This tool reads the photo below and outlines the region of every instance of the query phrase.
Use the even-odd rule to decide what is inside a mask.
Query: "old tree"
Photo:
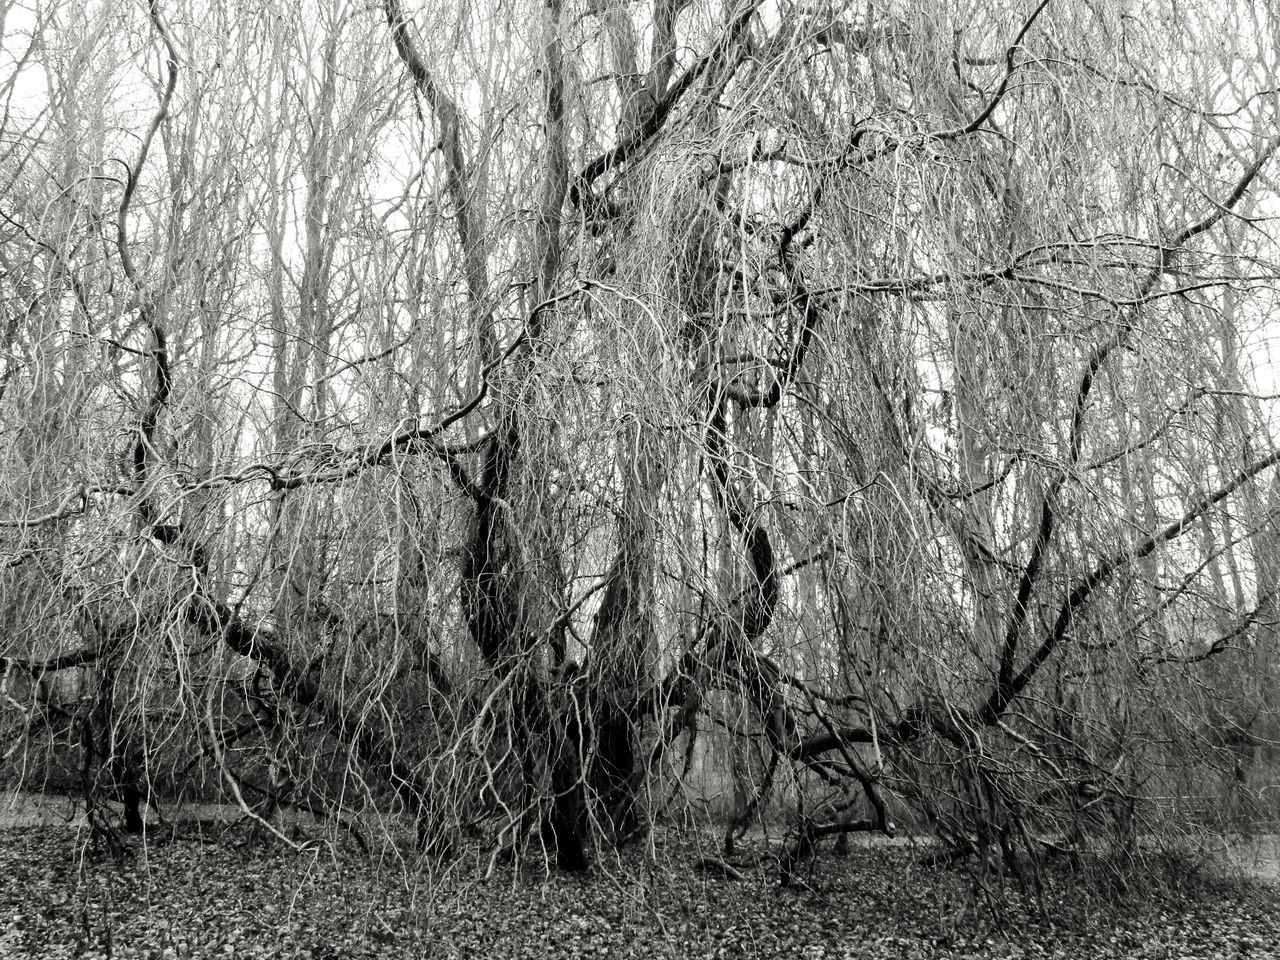
[[[782,875],[827,838],[907,824],[936,833],[953,853],[1011,862],[1098,842],[1123,851],[1173,829],[1248,823],[1277,779],[1280,545],[1272,317],[1277,307],[1278,11],[1257,2],[949,0],[935,4],[770,0],[422,4],[409,0],[152,0],[148,3],[7,0],[1,14],[0,244],[0,733],[7,786],[80,791],[96,830],[118,844],[153,805],[221,798],[271,825],[276,807],[301,807],[362,834],[403,831],[434,859],[477,837],[496,855],[548,854],[572,870],[710,797],[727,849],[758,818],[786,825]]]

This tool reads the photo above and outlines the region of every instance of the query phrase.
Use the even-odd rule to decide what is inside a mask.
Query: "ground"
[[[1053,869],[1046,874],[1043,899],[1027,894],[1007,878],[1002,905],[976,888],[970,868],[928,866],[926,845],[856,845],[846,859],[824,854],[801,890],[780,887],[767,838],[750,840],[735,859],[745,877],[736,881],[693,867],[700,857],[715,854],[715,838],[701,831],[655,833],[651,842],[600,862],[589,876],[564,875],[529,862],[518,873],[504,863],[485,881],[488,859],[478,845],[464,850],[445,873],[430,872],[392,846],[365,854],[348,842],[297,852],[225,820],[185,820],[173,830],[156,829],[122,861],[94,849],[54,804],[43,823],[16,823],[12,809],[0,834],[0,958],[39,958],[356,957],[698,957],[897,958],[968,957],[1153,958],[1280,957],[1280,884],[1241,875],[1181,874],[1166,861],[1153,862],[1153,889],[1120,888],[1096,870]]]

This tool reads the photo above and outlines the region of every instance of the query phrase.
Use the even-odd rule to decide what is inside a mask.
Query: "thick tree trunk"
[[[550,810],[542,832],[554,841],[560,866],[580,871],[589,865],[585,795],[580,763],[586,751],[580,715],[581,703],[566,680],[560,686],[570,688],[564,710],[555,710],[551,677],[541,663],[544,653],[534,635],[527,611],[536,606],[532,585],[528,583],[512,538],[516,536],[503,516],[512,495],[512,474],[520,447],[520,434],[512,421],[488,442],[476,491],[474,524],[462,579],[463,606],[471,636],[498,684],[510,683],[514,751],[522,779],[516,842],[520,841],[528,826],[523,820],[541,804],[544,770],[550,775]]]

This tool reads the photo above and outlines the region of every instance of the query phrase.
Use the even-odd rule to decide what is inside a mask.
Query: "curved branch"
[[[454,411],[442,417],[432,425],[415,427],[395,433],[376,446],[347,452],[352,459],[343,469],[327,472],[312,472],[283,475],[272,473],[270,481],[273,490],[290,490],[311,484],[338,482],[348,479],[368,468],[385,464],[395,453],[424,447],[437,453],[445,462],[461,487],[476,496],[469,482],[464,482],[465,472],[456,456],[463,451],[439,442],[439,436],[477,409],[490,390],[492,374],[518,350],[528,345],[542,313],[561,302],[577,296],[586,289],[587,284],[581,284],[573,289],[544,299],[533,307],[520,333],[502,352],[495,355],[480,371],[480,385],[470,399]]]
[[[1067,453],[1063,466],[1047,486],[1042,499],[1040,519],[1029,558],[1020,578],[1001,650],[996,689],[988,700],[985,711],[997,717],[1027,683],[1057,643],[1058,625],[1016,678],[1014,670],[1020,635],[1028,614],[1030,601],[1038,582],[1044,558],[1055,530],[1059,497],[1063,486],[1078,464],[1083,446],[1087,407],[1096,377],[1115,350],[1127,342],[1133,329],[1132,318],[1126,318],[1111,336],[1094,347],[1082,372],[1077,386]],[[1280,145],[1280,136],[1276,136],[1242,175],[1226,198],[1203,218],[1185,226],[1159,247],[1157,261],[1140,286],[1137,299],[1145,299],[1170,268],[1176,255],[1188,241],[1212,228],[1237,204]],[[1061,626],[1063,633],[1070,621],[1069,610],[1066,620]],[[1080,598],[1081,603],[1092,590],[1091,585]]]
[[[28,529],[56,522],[85,513],[89,508],[91,497],[100,494],[107,494],[115,496],[126,496],[134,493],[134,487],[125,485],[107,486],[94,485],[76,489],[66,494],[57,507],[48,512],[34,517],[24,518],[0,518],[0,528],[11,528]]]
[[[136,160],[131,167],[126,165],[128,174],[117,216],[117,250],[126,276],[139,295],[144,314],[149,312],[151,306],[146,300],[144,287],[130,253],[127,230],[127,215],[154,137],[168,114],[168,110],[177,85],[178,73],[178,55],[169,34],[160,17],[158,0],[149,0],[148,9],[150,22],[166,48],[168,76],[160,103],[143,137]]]
[[[982,110],[966,125],[947,131],[943,131],[933,135],[934,139],[941,140],[954,139],[974,133],[990,118],[1005,96],[1017,67],[1015,55],[1023,40],[1035,21],[1048,4],[1050,0],[1042,0],[1025,22],[1006,52],[1006,70],[998,89]]]
[[[572,206],[581,208],[589,205],[596,199],[591,187],[597,179],[628,161],[661,131],[671,113],[700,77],[711,67],[720,61],[741,38],[759,6],[759,0],[750,0],[729,25],[724,35],[708,53],[701,57],[680,76],[654,105],[642,124],[610,149],[599,155],[585,165],[569,186],[568,199]]]
[[[409,31],[409,20],[399,0],[383,0],[384,11],[396,50],[419,91],[425,96],[437,120],[440,133],[440,144],[445,166],[447,191],[455,210],[456,231],[461,249],[473,323],[480,342],[480,355],[483,362],[492,363],[496,357],[497,347],[492,314],[485,306],[488,284],[487,261],[484,245],[484,226],[483,209],[477,209],[473,184],[461,140],[460,112],[456,103],[443,91],[419,50]]]
[[[314,472],[272,476],[270,483],[272,490],[284,491],[318,483],[337,482],[353,477],[367,468],[385,463],[394,453],[422,446],[435,449],[452,465],[452,451],[438,446],[437,441],[442,433],[474,411],[486,397],[490,388],[492,373],[529,339],[528,326],[504,350],[482,368],[479,387],[469,400],[456,410],[429,426],[419,426],[395,433],[378,445],[352,452],[353,461],[340,470],[322,473]],[[534,312],[538,312],[551,302],[575,295],[576,290],[538,305]]]
[[[980,716],[985,723],[993,723],[1032,680],[1039,669],[1065,637],[1074,620],[1076,611],[1086,604],[1097,587],[1108,581],[1115,573],[1137,560],[1149,555],[1162,543],[1173,540],[1185,531],[1189,525],[1257,476],[1280,462],[1280,449],[1267,457],[1243,469],[1224,486],[1198,500],[1177,520],[1133,546],[1118,552],[1097,565],[1092,571],[1076,580],[1061,605],[1052,628],[1023,668],[1005,684],[999,684],[982,708]]]
[[[147,490],[150,459],[155,450],[154,440],[160,414],[168,402],[172,388],[166,332],[156,315],[156,306],[131,257],[127,231],[127,215],[155,134],[167,116],[178,78],[178,56],[160,15],[158,0],[150,0],[148,11],[152,27],[163,42],[168,55],[167,65],[169,74],[159,106],[142,140],[138,156],[129,172],[117,216],[117,247],[123,270],[137,295],[141,321],[149,330],[154,344],[149,352],[154,364],[156,381],[155,388],[139,421],[137,438],[133,450],[133,481],[138,494],[138,513],[149,534],[167,546],[177,540],[177,528],[163,524]]]

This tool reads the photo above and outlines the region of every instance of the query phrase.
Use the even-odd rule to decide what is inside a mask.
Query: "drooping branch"
[[[411,764],[398,754],[394,744],[356,712],[332,701],[311,665],[296,661],[272,631],[247,623],[226,604],[210,598],[202,588],[197,595],[190,598],[185,608],[187,620],[207,634],[221,638],[227,648],[264,666],[271,674],[276,690],[299,706],[314,711],[337,741],[354,750],[363,764],[382,773],[414,813],[421,817],[426,813],[430,789]],[[439,842],[440,837],[432,836],[429,841]]]
[[[300,472],[290,475],[273,475],[269,483],[274,491],[285,491],[319,483],[339,482],[352,478],[368,468],[385,464],[397,453],[425,449],[435,452],[449,464],[455,453],[439,441],[442,434],[476,410],[488,394],[493,372],[529,340],[527,324],[519,335],[499,354],[481,369],[479,386],[468,400],[452,412],[427,425],[419,425],[397,432],[380,443],[349,453],[349,464],[337,470]],[[554,302],[576,294],[575,291],[541,303],[533,312],[534,317]]]
[[[1078,612],[1087,604],[1095,590],[1128,565],[1151,554],[1161,544],[1176,539],[1201,517],[1261,474],[1280,463],[1279,450],[1241,470],[1226,484],[1196,501],[1176,520],[1126,549],[1117,551],[1074,582],[1062,602],[1052,627],[1022,669],[1012,677],[1007,687],[998,687],[978,710],[951,709],[955,716],[948,722],[924,705],[877,731],[881,741],[890,745],[906,745],[917,741],[924,732],[931,731],[949,739],[959,724],[997,726],[1008,707],[1032,681],[1039,670],[1065,638]],[[793,758],[802,762],[840,748],[842,744],[875,742],[877,735],[870,726],[845,726],[812,736],[796,744],[789,753]],[[1260,606],[1244,617],[1237,627],[1213,643],[1209,656],[1249,627],[1259,613]],[[1176,658],[1165,658],[1157,662],[1185,662]],[[1184,660],[1193,663],[1208,657],[1202,656]]]
[[[638,128],[625,136],[613,147],[589,161],[574,178],[568,192],[569,203],[576,208],[591,208],[597,200],[592,188],[595,181],[629,161],[661,132],[670,115],[701,76],[740,48],[741,40],[757,10],[760,0],[748,0],[730,23],[722,36],[708,53],[699,58],[676,79],[651,109]]]
[[[1243,469],[1225,485],[1199,499],[1177,520],[1127,549],[1119,551],[1100,563],[1090,572],[1076,579],[1062,602],[1052,627],[1022,669],[1006,684],[999,685],[983,706],[980,715],[985,723],[994,723],[1017,696],[1025,689],[1067,634],[1077,613],[1089,600],[1096,589],[1129,564],[1149,555],[1161,544],[1177,538],[1195,521],[1260,474],[1280,462],[1280,450]]]
[[[1111,336],[1094,347],[1080,375],[1075,394],[1068,446],[1063,465],[1047,485],[1041,501],[1040,518],[1028,560],[1019,580],[1002,645],[995,689],[984,712],[998,716],[1029,680],[1057,643],[1052,637],[1044,643],[1015,679],[1014,672],[1019,640],[1055,529],[1061,490],[1076,469],[1083,447],[1088,404],[1096,378],[1111,355],[1128,341],[1133,329],[1132,318],[1126,318]],[[1212,228],[1239,202],[1265,165],[1280,147],[1280,136],[1272,139],[1243,173],[1227,196],[1202,218],[1183,227],[1158,248],[1157,261],[1140,285],[1138,299],[1146,298],[1171,268],[1175,257],[1188,241]]]
[[[1275,597],[1274,592],[1265,592],[1257,604],[1242,616],[1238,617],[1237,622],[1231,629],[1209,641],[1201,652],[1179,656],[1166,654],[1155,657],[1144,658],[1156,664],[1180,664],[1189,665],[1203,662],[1217,656],[1230,647],[1232,641],[1245,634],[1273,604]]]
[[[1006,52],[1005,64],[1006,68],[1000,84],[995,92],[982,109],[968,123],[956,128],[939,132],[932,135],[937,140],[957,139],[978,131],[990,118],[1006,96],[1013,78],[1017,70],[1016,55],[1033,24],[1048,5],[1049,0],[1041,0],[1024,23]]]
[[[0,527],[27,529],[58,522],[87,512],[93,498],[102,495],[113,496],[130,496],[134,491],[133,485],[118,485],[106,486],[97,485],[81,487],[65,494],[58,505],[45,513],[30,517],[0,518]]]

